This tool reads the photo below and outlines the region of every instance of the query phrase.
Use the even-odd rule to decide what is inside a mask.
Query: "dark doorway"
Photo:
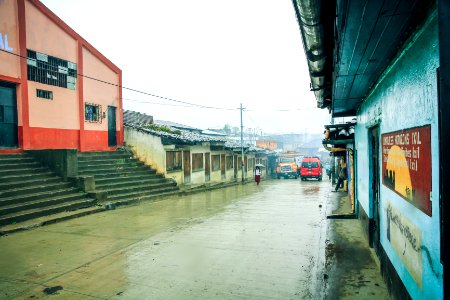
[[[372,188],[371,197],[373,218],[370,221],[370,233],[372,244],[371,244],[375,250],[378,256],[380,255],[380,232],[379,199],[379,188],[380,190],[379,181],[379,127],[375,127],[369,130],[369,136],[371,145],[370,150],[370,158],[371,186]]]
[[[238,165],[238,156],[236,155],[234,155],[234,178],[237,179],[238,177],[239,166]]]
[[[191,172],[190,151],[183,151],[183,161],[184,179],[184,183],[190,183]]]
[[[227,155],[223,154],[221,156],[221,178],[224,179],[226,178],[226,156]]]
[[[210,153],[205,153],[205,180],[206,182],[210,181],[210,174],[211,170],[210,163]]]
[[[0,82],[0,148],[17,148],[18,144],[17,103],[16,98],[16,85]]]
[[[116,107],[108,106],[108,146],[111,147],[116,146],[117,144],[116,131]]]

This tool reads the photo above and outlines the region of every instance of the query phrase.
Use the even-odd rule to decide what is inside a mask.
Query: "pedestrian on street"
[[[346,178],[347,171],[346,166],[344,163],[339,173],[339,177],[334,191],[337,192],[338,190],[341,186],[341,184],[343,188],[344,186],[344,181]]]
[[[261,172],[260,168],[258,165],[255,169],[255,181],[257,184],[258,186],[260,182]]]

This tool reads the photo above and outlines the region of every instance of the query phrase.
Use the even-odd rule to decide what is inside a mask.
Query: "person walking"
[[[339,177],[336,185],[335,188],[334,192],[337,192],[338,190],[341,186],[341,184],[343,188],[344,186],[344,181],[346,178],[347,172],[346,165],[344,164],[339,173]]]
[[[259,185],[261,177],[261,171],[259,166],[258,165],[255,169],[255,181],[257,185]]]

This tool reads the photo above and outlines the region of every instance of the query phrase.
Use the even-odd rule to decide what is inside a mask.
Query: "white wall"
[[[137,158],[153,168],[160,174],[165,174],[166,166],[166,154],[163,146],[161,142],[161,138],[156,136],[151,135],[128,127],[124,127],[124,136],[126,144],[130,147],[133,153]]]

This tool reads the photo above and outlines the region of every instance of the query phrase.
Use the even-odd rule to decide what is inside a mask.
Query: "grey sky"
[[[130,0],[126,1],[112,0],[40,0],[49,8],[113,62],[123,71],[123,86],[182,101],[208,106],[235,109],[242,103],[247,110],[244,114],[244,127],[257,128],[265,133],[284,133],[321,132],[329,119],[328,111],[317,109],[313,93],[309,91],[309,77],[298,27],[291,0],[230,0],[226,1],[206,0]],[[169,101],[123,90],[124,108],[147,113],[158,119],[168,120],[200,128],[220,128],[226,123],[239,127],[240,117],[238,110],[227,110],[194,108]]]

